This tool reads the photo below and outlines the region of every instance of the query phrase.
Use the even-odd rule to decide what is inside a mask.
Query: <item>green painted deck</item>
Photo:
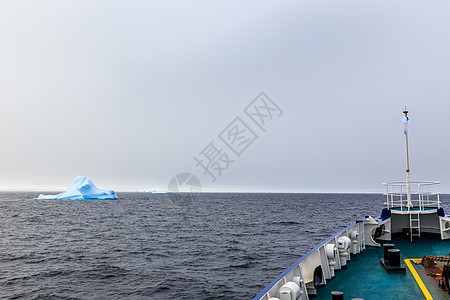
[[[388,273],[380,263],[379,259],[383,257],[383,247],[367,247],[365,251],[351,258],[347,265],[346,269],[336,271],[336,276],[323,287],[319,288],[318,296],[314,299],[331,299],[331,292],[336,290],[344,292],[344,299],[361,298],[366,300],[379,299],[426,299],[408,268],[405,273]],[[400,249],[402,263],[406,265],[403,259],[421,258],[426,255],[445,256],[449,256],[450,246],[450,240],[442,241],[438,235],[424,235],[415,242],[410,242],[409,238],[403,238],[400,236],[395,236],[391,241],[385,243],[395,243],[395,248]],[[433,278],[429,276],[424,276],[420,269],[422,266],[418,265],[416,268],[421,277],[434,299],[450,299],[450,296],[441,291],[437,286],[437,281]]]

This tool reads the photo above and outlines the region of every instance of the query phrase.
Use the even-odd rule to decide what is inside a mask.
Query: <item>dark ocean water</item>
[[[240,299],[251,299],[286,268],[320,242],[353,221],[367,215],[378,216],[383,205],[384,196],[375,194],[203,194],[192,201],[180,203],[163,194],[135,193],[119,193],[119,200],[74,201],[66,200],[36,200],[38,193],[0,193],[0,299]],[[447,196],[443,195],[444,207],[448,212]]]

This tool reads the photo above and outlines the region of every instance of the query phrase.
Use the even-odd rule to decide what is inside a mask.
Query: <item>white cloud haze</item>
[[[56,1],[1,1],[0,6],[0,139],[0,188],[52,188],[69,186],[77,173],[88,176],[101,188],[124,189],[165,189],[171,177],[182,171],[196,173],[207,190],[314,192],[384,192],[381,182],[403,179],[405,167],[403,127],[398,119],[406,103],[410,112],[410,142],[412,179],[440,180],[443,191],[450,192],[449,158],[450,66],[450,2],[446,1],[250,1]],[[193,158],[227,126],[262,90],[283,109],[284,114],[272,122],[268,128],[214,184],[195,165]]]

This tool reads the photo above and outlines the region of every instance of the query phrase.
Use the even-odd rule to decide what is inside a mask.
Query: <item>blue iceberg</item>
[[[77,175],[73,184],[64,192],[60,194],[56,195],[46,195],[40,194],[38,199],[54,199],[77,200],[96,200],[119,199],[113,190],[105,190],[99,189],[95,186],[91,180],[84,176]]]

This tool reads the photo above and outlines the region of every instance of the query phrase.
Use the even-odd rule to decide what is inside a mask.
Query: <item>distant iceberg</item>
[[[103,190],[99,189],[95,186],[91,180],[84,176],[77,175],[73,184],[64,192],[60,194],[56,195],[46,195],[40,194],[38,199],[54,199],[77,200],[96,200],[119,199],[113,190]]]

